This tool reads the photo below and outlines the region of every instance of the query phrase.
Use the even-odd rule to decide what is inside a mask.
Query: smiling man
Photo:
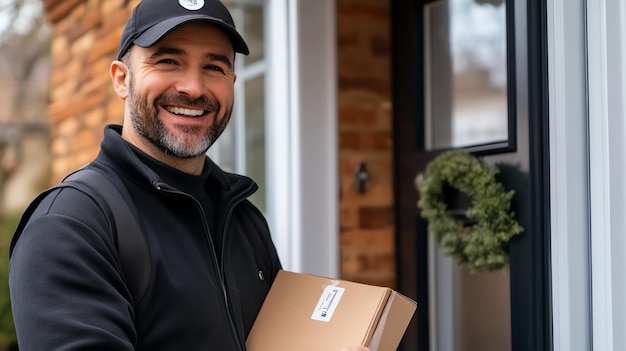
[[[230,119],[234,101],[235,53],[248,54],[248,47],[237,31],[226,7],[217,0],[143,0],[134,10],[120,39],[117,59],[111,63],[110,73],[115,91],[125,104],[123,125],[106,125],[100,152],[96,159],[75,175],[98,173],[106,177],[86,187],[56,187],[42,194],[26,212],[13,240],[11,251],[10,288],[14,318],[20,350],[151,350],[195,350],[244,351],[246,339],[260,308],[281,265],[263,215],[247,199],[258,187],[250,178],[224,172],[206,156],[206,152],[224,130]],[[119,206],[112,207],[103,185],[110,182],[129,207],[124,213],[135,218],[145,245],[126,246],[124,238],[133,229],[119,226]],[[368,350],[361,347],[353,347],[348,350]]]
[[[181,25],[153,46],[145,48],[135,46],[110,66],[116,93],[125,100],[126,110],[122,137],[143,150],[154,158],[188,173],[199,174],[203,169],[205,153],[227,126],[232,111],[235,76],[234,69],[234,51],[228,36],[217,26],[197,21]]]

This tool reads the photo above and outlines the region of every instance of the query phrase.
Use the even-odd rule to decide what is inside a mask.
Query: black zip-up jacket
[[[10,265],[10,292],[20,351],[87,350],[197,350],[244,351],[247,336],[280,265],[264,216],[247,199],[258,187],[250,178],[224,172],[207,158],[202,176],[192,176],[167,166],[149,157],[122,139],[120,126],[106,126],[100,153],[91,166],[111,178],[123,182],[130,196],[129,205],[137,214],[150,251],[151,267],[150,283],[142,299],[136,302],[125,283],[115,243],[103,211],[91,198],[70,187],[51,193],[37,208],[14,247]]]

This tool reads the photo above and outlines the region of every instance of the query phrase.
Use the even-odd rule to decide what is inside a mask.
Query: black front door
[[[548,152],[546,13],[546,1],[472,0],[478,3],[507,4],[508,73],[508,133],[505,143],[466,148],[490,165],[498,165],[501,170],[499,179],[507,189],[516,191],[511,206],[525,231],[511,240],[509,249],[510,333],[510,349],[516,351],[551,350],[550,258]],[[419,216],[416,177],[424,171],[427,163],[447,147],[428,147],[434,137],[427,133],[433,122],[426,118],[428,107],[425,96],[432,99],[432,94],[451,94],[449,75],[444,72],[425,72],[425,60],[429,59],[425,51],[432,37],[425,36],[425,21],[438,17],[425,15],[434,1],[392,0],[393,83],[396,228],[396,242],[398,289],[418,301],[418,310],[405,335],[401,350],[431,350],[432,320],[429,310],[432,288],[429,278],[429,237],[427,233],[427,223]],[[436,86],[442,90],[424,88],[434,80],[442,82]],[[438,59],[443,61],[447,59],[444,51]],[[451,3],[458,0],[436,1],[436,3]],[[445,133],[436,137],[446,139]],[[445,110],[446,105],[442,104],[439,110]]]

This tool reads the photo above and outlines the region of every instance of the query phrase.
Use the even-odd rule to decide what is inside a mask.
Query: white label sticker
[[[311,319],[325,322],[329,322],[345,290],[345,288],[338,287],[334,286],[327,286],[324,290],[316,307],[311,317]]]
[[[204,5],[204,0],[179,0],[179,4],[183,7],[188,10],[197,10],[201,9]]]

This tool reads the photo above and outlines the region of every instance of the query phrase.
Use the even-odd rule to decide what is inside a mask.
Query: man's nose
[[[201,72],[197,72],[193,70],[190,70],[185,72],[178,82],[176,88],[178,92],[186,95],[192,99],[196,99],[204,95],[206,91],[206,81],[203,77]]]

